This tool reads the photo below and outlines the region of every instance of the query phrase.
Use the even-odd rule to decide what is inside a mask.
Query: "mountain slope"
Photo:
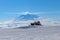
[[[16,20],[34,20],[34,19],[39,17],[40,16],[29,14],[25,14],[27,15],[23,15],[19,16]]]

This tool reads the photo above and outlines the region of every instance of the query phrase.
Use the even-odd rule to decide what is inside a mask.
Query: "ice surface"
[[[37,27],[37,26],[34,28],[22,28],[24,29],[20,28],[8,28],[0,29],[0,40],[60,40],[60,26],[52,26],[54,27],[50,26],[52,27],[45,26],[47,27],[43,26]]]

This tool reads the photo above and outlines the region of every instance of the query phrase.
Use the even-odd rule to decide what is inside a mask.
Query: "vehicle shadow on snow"
[[[35,26],[26,26],[22,27],[18,27],[15,29],[24,29],[35,28]]]

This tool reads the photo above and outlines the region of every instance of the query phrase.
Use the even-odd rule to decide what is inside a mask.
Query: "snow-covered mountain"
[[[16,18],[16,20],[34,20],[34,19],[39,17],[40,16],[29,14],[25,14],[27,15],[22,15]]]
[[[24,14],[26,15],[21,15],[18,17],[16,17],[13,21],[9,22],[9,21],[4,22],[3,26],[4,25],[6,27],[19,27],[31,25],[29,24],[35,20],[35,19],[39,17],[40,16],[29,14]],[[6,23],[6,24],[5,25],[5,23]],[[2,25],[1,24],[1,26],[2,26]]]
[[[59,26],[60,25],[60,21],[56,21],[52,19],[48,18],[42,18],[44,17],[41,18],[40,16],[31,14],[27,14],[23,15],[19,15],[21,16],[15,18],[15,19],[8,21],[10,20],[0,23],[0,27],[18,27],[27,26],[31,24],[29,23],[36,21],[40,21],[42,25],[53,26],[57,26],[58,25]],[[57,20],[58,20],[58,19],[57,18]]]

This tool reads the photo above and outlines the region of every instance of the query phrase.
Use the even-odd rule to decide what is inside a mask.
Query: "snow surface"
[[[39,27],[35,26],[37,27],[27,28],[3,28],[5,29],[0,28],[0,40],[60,40],[60,26],[52,26],[54,27],[50,26],[37,26]]]

